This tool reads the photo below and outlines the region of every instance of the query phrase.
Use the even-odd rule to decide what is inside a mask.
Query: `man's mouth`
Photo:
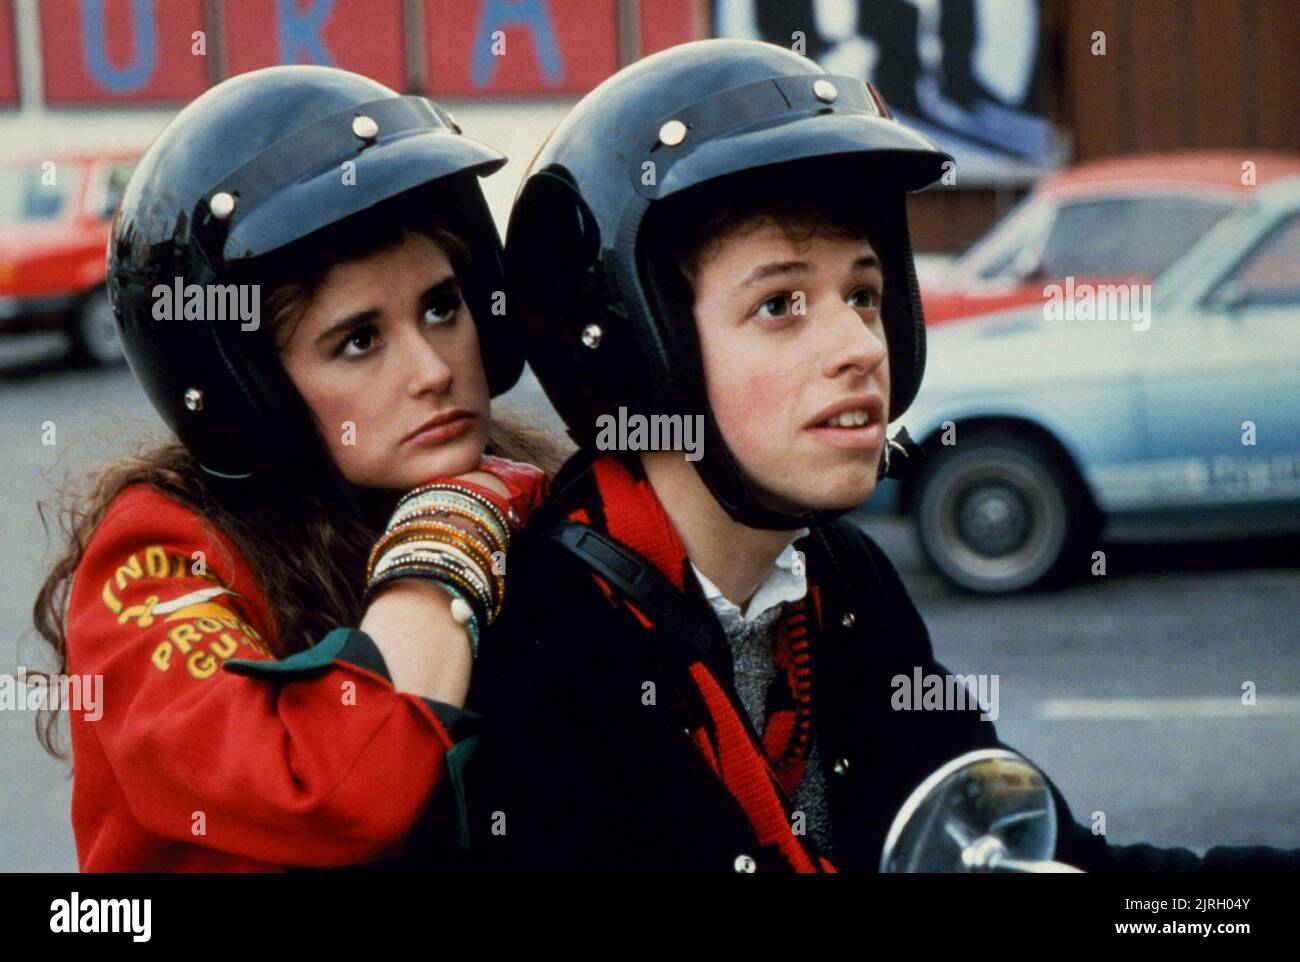
[[[838,447],[864,449],[876,448],[884,442],[884,400],[877,394],[868,394],[846,398],[823,410],[817,420],[807,425],[807,430],[821,440]]]
[[[821,427],[829,427],[852,428],[864,426],[872,421],[871,412],[865,407],[840,413],[824,420],[814,426]]]

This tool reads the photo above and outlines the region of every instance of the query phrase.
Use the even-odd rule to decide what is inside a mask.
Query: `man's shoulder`
[[[898,577],[891,561],[875,540],[858,525],[843,517],[830,523],[818,526],[796,544],[809,553],[822,557],[847,584],[859,590],[877,591],[883,588],[892,588]]]

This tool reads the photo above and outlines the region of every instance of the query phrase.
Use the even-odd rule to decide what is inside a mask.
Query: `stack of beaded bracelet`
[[[492,623],[500,613],[504,594],[504,568],[496,562],[510,546],[511,522],[518,522],[513,509],[501,506],[502,497],[467,482],[436,482],[411,490],[399,502],[385,531],[372,550],[367,567],[366,605],[380,586],[403,577],[423,577],[434,581],[452,596],[452,616],[466,627],[476,657],[481,628]]]

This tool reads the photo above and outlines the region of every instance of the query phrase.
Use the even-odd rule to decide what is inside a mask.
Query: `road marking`
[[[1135,720],[1251,718],[1265,716],[1300,716],[1300,696],[1274,695],[1259,695],[1255,705],[1243,705],[1239,698],[1206,697],[1117,699],[1098,698],[1050,699],[1037,705],[1037,717],[1044,720]]]

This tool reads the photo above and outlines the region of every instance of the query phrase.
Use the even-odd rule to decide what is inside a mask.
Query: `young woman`
[[[278,66],[233,78],[207,92],[179,114],[141,160],[123,197],[109,246],[109,285],[130,366],[177,439],[98,470],[90,489],[64,504],[69,542],[37,597],[35,624],[54,649],[60,674],[102,678],[102,702],[93,713],[71,712],[74,831],[82,870],[259,870],[363,864],[397,852],[432,799],[446,816],[456,793],[437,790],[461,767],[478,717],[462,709],[479,636],[501,609],[508,542],[546,490],[545,474],[524,461],[555,462],[556,452],[538,428],[492,422],[489,401],[516,381],[523,359],[497,305],[504,291],[497,234],[476,180],[505,163],[493,150],[465,138],[441,108],[341,70]],[[47,715],[40,736],[53,753],[56,715]],[[451,820],[434,818],[439,844],[454,838]]]

